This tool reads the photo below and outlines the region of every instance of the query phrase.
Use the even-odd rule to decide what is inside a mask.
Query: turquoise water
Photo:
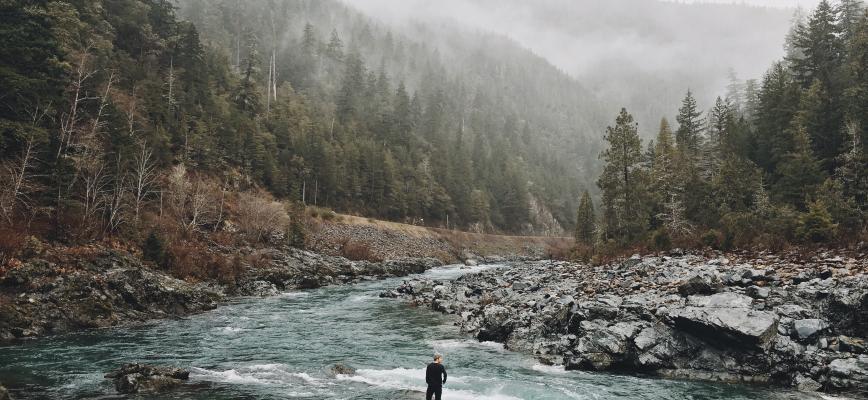
[[[183,388],[159,396],[149,395],[130,398],[187,399],[424,399],[424,367],[435,351],[444,354],[449,378],[444,390],[444,399],[765,399],[798,398],[796,394],[741,386],[708,384],[571,371],[541,365],[531,357],[507,351],[497,343],[478,343],[459,332],[448,317],[395,300],[376,297],[381,290],[398,286],[402,278],[283,294],[275,297],[242,299],[207,313],[179,320],[161,321],[132,328],[118,328],[42,339],[15,346],[0,347],[0,379],[18,399],[125,398],[115,395],[110,381],[102,377],[105,372],[129,361],[179,366],[191,370],[191,382]],[[469,270],[446,266],[426,273],[441,279],[452,279]],[[332,376],[328,369],[337,362],[358,368],[356,376]]]

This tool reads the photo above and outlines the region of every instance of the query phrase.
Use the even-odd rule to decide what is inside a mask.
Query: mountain
[[[350,4],[370,15],[398,26],[414,20],[434,21],[445,20],[475,30],[506,36],[541,56],[580,82],[595,94],[608,114],[615,115],[622,105],[634,113],[644,137],[652,137],[661,117],[672,115],[689,87],[704,108],[710,108],[716,95],[725,93],[731,72],[743,79],[760,77],[770,63],[784,57],[783,40],[791,26],[794,9],[751,6],[735,2],[724,4],[691,3],[648,0],[543,0],[530,2],[518,0],[447,0],[434,2],[415,0],[395,2],[388,0],[346,0]]]
[[[256,52],[269,58],[258,75],[261,81],[269,80],[273,51],[276,87],[284,85],[314,101],[319,120],[313,122],[313,130],[326,131],[332,146],[344,147],[348,141],[364,141],[388,150],[394,161],[376,160],[373,164],[396,164],[395,176],[417,176],[416,183],[405,179],[396,185],[405,187],[432,186],[427,198],[410,200],[413,205],[389,205],[388,194],[359,193],[379,184],[366,177],[357,178],[367,184],[334,181],[359,168],[348,167],[329,178],[313,156],[300,150],[310,172],[310,181],[329,193],[324,196],[328,205],[344,210],[396,219],[421,218],[445,224],[447,217],[458,226],[529,233],[559,233],[571,227],[580,189],[593,186],[605,113],[593,93],[547,61],[501,35],[479,33],[448,22],[422,23],[396,28],[380,23],[337,1],[249,1],[241,7],[232,2],[188,0],[178,2],[180,15],[197,25],[205,42],[225,52],[237,70],[243,69],[246,42],[255,41]],[[410,98],[410,109],[397,110],[404,98]],[[407,94],[393,95],[397,87],[403,87]],[[347,192],[353,185],[362,186],[356,193]]]

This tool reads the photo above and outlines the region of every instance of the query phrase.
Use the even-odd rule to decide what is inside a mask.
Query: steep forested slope
[[[447,213],[457,225],[492,226],[512,231],[550,230],[558,225],[546,220],[549,209],[560,225],[570,225],[578,187],[586,184],[594,169],[598,140],[595,136],[603,124],[593,118],[602,114],[587,90],[543,60],[502,37],[466,32],[455,26],[416,25],[398,34],[335,1],[246,2],[242,8],[233,2],[181,0],[182,14],[200,27],[206,40],[233,54],[237,69],[244,69],[245,55],[256,49],[262,67],[253,73],[254,79],[268,82],[273,57],[274,85],[292,87],[294,92],[312,101],[311,138],[314,147],[337,146],[333,152],[362,150],[354,164],[371,164],[358,167],[342,167],[343,156],[326,165],[304,148],[293,149],[308,171],[287,180],[316,184],[319,199],[338,208],[392,218],[416,217],[445,223]],[[539,205],[543,215],[530,222],[526,209],[529,200]],[[330,177],[328,168],[343,168]],[[396,187],[412,188],[411,192],[395,191]],[[426,193],[412,193],[422,187]]]
[[[394,33],[338,2],[301,0],[259,1],[69,0],[2,3],[2,155],[4,166],[3,216],[10,227],[38,226],[58,236],[92,237],[137,228],[142,212],[163,212],[173,196],[185,226],[220,223],[224,192],[264,188],[282,198],[395,220],[490,231],[556,233],[572,224],[578,190],[591,180],[598,150],[590,139],[603,123],[589,119],[595,104],[584,89],[549,64],[504,38],[419,26],[414,37]],[[221,204],[206,214],[201,205]],[[177,17],[177,6],[189,23]]]

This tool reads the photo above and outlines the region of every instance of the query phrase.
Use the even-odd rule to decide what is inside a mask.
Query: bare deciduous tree
[[[128,188],[126,182],[127,176],[122,169],[122,164],[119,156],[116,162],[115,174],[113,178],[113,185],[110,190],[105,193],[105,198],[104,202],[106,206],[106,230],[110,233],[114,233],[125,221],[125,210],[127,206],[127,194]]]
[[[29,193],[33,188],[32,179],[34,176],[32,172],[35,161],[35,146],[34,139],[31,135],[26,142],[19,156],[12,160],[5,162],[2,167],[4,174],[2,178],[0,190],[0,212],[8,224],[12,224],[16,211],[19,207],[26,208],[30,208],[30,202]]]
[[[150,149],[143,144],[139,153],[135,156],[131,174],[131,187],[134,224],[138,225],[140,218],[141,211],[149,197],[155,193],[154,188],[156,185],[157,176],[156,171],[156,166],[152,158],[152,153]]]

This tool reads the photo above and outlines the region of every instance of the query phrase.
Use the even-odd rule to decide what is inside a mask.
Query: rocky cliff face
[[[480,340],[502,342],[510,349],[532,353],[542,361],[572,369],[650,373],[668,377],[736,382],[762,382],[794,387],[809,391],[860,391],[864,395],[868,389],[868,355],[865,344],[868,320],[868,260],[823,255],[808,260],[790,259],[769,255],[753,258],[704,257],[687,255],[641,258],[637,256],[620,263],[598,266],[549,261],[514,264],[508,268],[491,270],[447,282],[412,280],[382,296],[401,297],[446,313],[455,314],[460,327]]]
[[[138,322],[159,318],[181,316],[213,309],[229,297],[239,295],[265,296],[287,290],[302,289],[390,276],[403,276],[441,265],[437,259],[398,259],[379,263],[355,262],[339,257],[330,257],[291,248],[265,249],[266,263],[258,266],[246,265],[241,275],[231,286],[215,282],[189,282],[177,279],[160,270],[151,267],[129,253],[95,246],[85,255],[52,254],[48,257],[36,257],[8,270],[0,279],[0,342],[23,338]]]

